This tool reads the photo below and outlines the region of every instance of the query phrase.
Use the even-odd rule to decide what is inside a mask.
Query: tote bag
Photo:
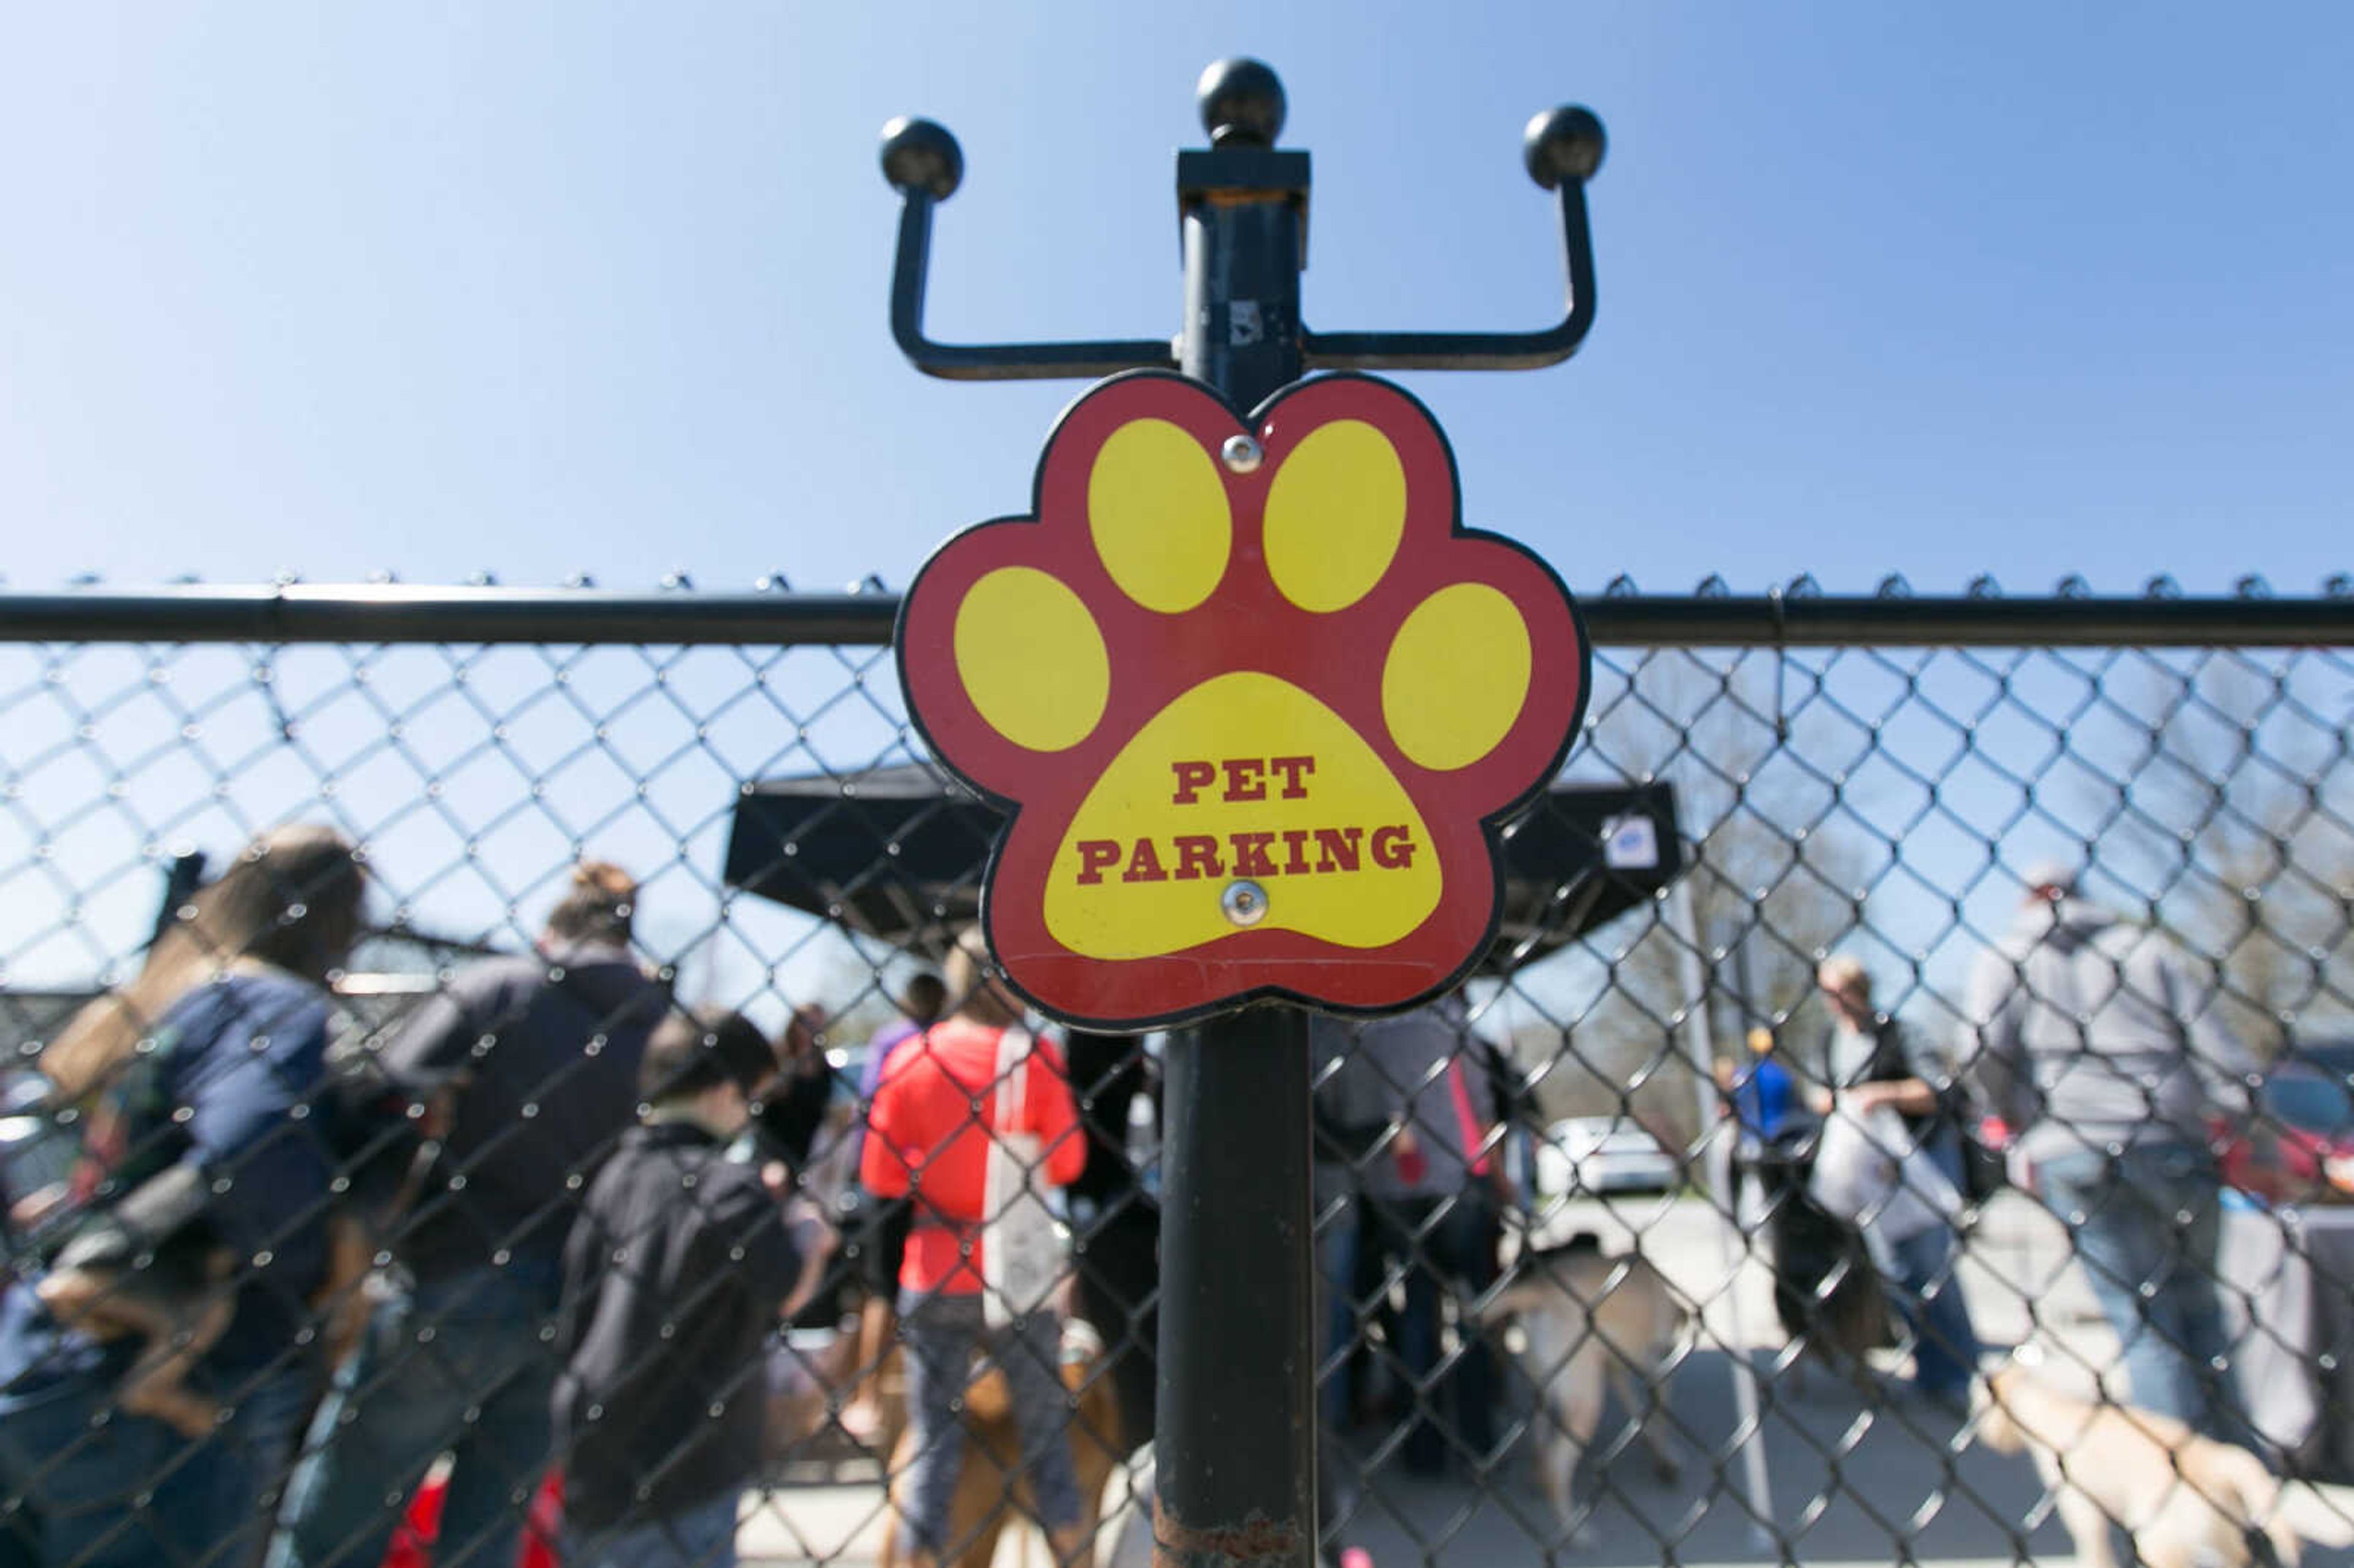
[[[1043,1175],[1032,1177],[1043,1166],[1044,1151],[1039,1137],[1024,1129],[1027,1082],[1034,1065],[1032,1035],[1014,1025],[1001,1036],[990,1148],[986,1158],[981,1254],[984,1322],[996,1329],[1044,1308],[1064,1272],[1063,1243],[1043,1193]]]
[[[1816,1203],[1841,1221],[1870,1227],[1886,1240],[1903,1240],[1942,1223],[1956,1224],[1966,1207],[1961,1193],[1925,1148],[1914,1148],[1899,1113],[1885,1105],[1859,1117],[1841,1095],[1819,1134],[1808,1192]]]

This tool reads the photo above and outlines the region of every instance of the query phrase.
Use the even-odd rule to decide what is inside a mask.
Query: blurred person
[[[858,1274],[867,1293],[860,1309],[854,1365],[855,1393],[838,1416],[844,1432],[862,1445],[872,1445],[883,1436],[884,1421],[880,1400],[879,1374],[896,1320],[896,1296],[912,1217],[911,1201],[904,1195],[885,1197],[866,1190],[859,1216]],[[879,1031],[868,1041],[859,1085],[859,1153],[863,1161],[865,1126],[889,1055],[896,1046],[936,1022],[947,1007],[947,990],[939,975],[922,969],[908,979],[896,1003],[902,1016]]]
[[[947,1011],[949,999],[947,985],[939,974],[921,969],[910,976],[895,1003],[901,1016],[875,1033],[868,1042],[859,1086],[862,1103],[871,1103],[890,1051],[904,1041],[936,1023]]]
[[[2210,1116],[2245,1119],[2253,1057],[2219,1021],[2215,991],[2163,937],[2080,897],[2073,871],[2046,862],[2029,868],[2026,895],[2010,928],[1976,963],[1968,986],[1961,1045],[1964,1071],[2014,1130],[2041,1199],[2070,1228],[2075,1254],[2119,1342],[2133,1403],[2222,1441],[2247,1438],[2227,1369],[2230,1351],[2218,1287],[2221,1180],[2207,1131]]]
[[[1379,1155],[1389,1131],[1390,1098],[1372,1076],[1351,1067],[1358,1025],[1326,1014],[1310,1014],[1312,1089],[1311,1173],[1316,1254],[1323,1330],[1318,1400],[1323,1425],[1335,1440],[1347,1432],[1354,1421],[1357,1389],[1356,1348],[1361,1337],[1359,1279],[1363,1255],[1363,1168]],[[1320,1488],[1320,1510],[1328,1517],[1345,1510],[1352,1488],[1344,1485]]]
[[[381,1072],[447,1126],[419,1202],[393,1241],[405,1287],[387,1289],[313,1424],[271,1549],[272,1568],[380,1563],[405,1502],[440,1456],[450,1455],[437,1564],[506,1568],[514,1560],[525,1510],[549,1455],[549,1402],[558,1365],[546,1337],[558,1304],[563,1249],[582,1192],[636,1115],[639,1069],[648,1035],[668,1007],[666,989],[640,968],[630,948],[638,887],[618,866],[584,863],[547,920],[536,956],[492,958],[463,971],[403,1023],[378,1058]]]
[[[959,1543],[950,1539],[950,1510],[966,1446],[960,1412],[975,1345],[985,1346],[1006,1378],[1029,1483],[1056,1562],[1084,1565],[1091,1553],[1066,1429],[1069,1418],[1060,1369],[1060,1325],[1053,1309],[1030,1310],[1002,1330],[988,1327],[982,1296],[989,1235],[985,1199],[988,1155],[994,1145],[1006,1035],[1022,1025],[1023,1007],[996,977],[984,943],[976,928],[966,932],[949,956],[946,982],[956,1011],[893,1048],[878,1079],[862,1158],[862,1181],[878,1196],[912,1198],[913,1219],[900,1277],[898,1309],[907,1362],[912,1462],[904,1478],[907,1520],[921,1568],[936,1568]],[[1019,1129],[1037,1138],[1043,1155],[1030,1180],[1035,1187],[1064,1187],[1080,1173],[1087,1153],[1062,1058],[1050,1044],[1034,1040],[1015,1071],[1024,1075]]]
[[[1745,1041],[1751,1058],[1731,1074],[1730,1097],[1744,1142],[1758,1147],[1772,1143],[1788,1127],[1804,1117],[1794,1075],[1775,1056],[1776,1043],[1772,1030],[1758,1026],[1748,1031]]]
[[[806,1003],[794,1007],[776,1051],[774,1076],[762,1089],[757,1124],[796,1177],[808,1168],[832,1098],[834,1078],[825,1048],[826,1014],[822,1007]]]
[[[1084,1167],[1063,1191],[1075,1245],[1073,1316],[1096,1328],[1107,1346],[1108,1364],[1121,1414],[1118,1446],[1122,1457],[1151,1438],[1156,1421],[1161,1212],[1145,1179],[1155,1156],[1133,1141],[1140,1114],[1158,1128],[1160,1084],[1143,1037],[1070,1030],[1062,1044],[1087,1151]]]
[[[1745,1226],[1763,1216],[1766,1193],[1758,1169],[1784,1135],[1805,1120],[1806,1112],[1794,1075],[1775,1056],[1776,1043],[1772,1029],[1761,1026],[1749,1029],[1744,1042],[1748,1054],[1746,1061],[1720,1060],[1716,1065],[1722,1114],[1735,1120],[1737,1134],[1732,1163],[1734,1213]]]
[[[0,1302],[0,1562],[113,1565],[187,1560],[238,1564],[257,1548],[321,1373],[313,1308],[332,1288],[331,1158],[311,1114],[322,1108],[332,1006],[324,986],[359,936],[366,882],[357,851],[336,832],[300,825],[266,834],[176,914],[131,984],[81,1013],[44,1055],[55,1107],[73,1109],[82,1136],[68,1191],[53,1202],[41,1233],[49,1268],[31,1260]],[[117,1294],[154,1295],[183,1287],[206,1306],[210,1342],[191,1341],[185,1385],[209,1410],[211,1430],[199,1439],[124,1405],[121,1387],[146,1347],[109,1322]]]
[[[1469,1300],[1495,1282],[1501,1213],[1511,1197],[1501,1171],[1494,1066],[1490,1049],[1470,1031],[1460,998],[1451,997],[1399,1016],[1362,1024],[1341,1073],[1356,1076],[1358,1097],[1386,1103],[1387,1145],[1362,1166],[1364,1224],[1359,1245],[1374,1255],[1380,1278],[1399,1268],[1405,1278],[1405,1309],[1398,1324],[1398,1355],[1416,1396],[1403,1457],[1409,1473],[1436,1476],[1446,1469],[1448,1443],[1438,1414],[1450,1406],[1454,1436],[1475,1464],[1487,1458],[1493,1446],[1494,1366],[1490,1349],[1473,1328],[1464,1328],[1456,1361],[1443,1381],[1433,1382],[1442,1359],[1442,1301],[1450,1295]]]
[[[552,1402],[556,1449],[565,1467],[565,1563],[572,1568],[726,1568],[733,1563],[739,1498],[759,1470],[766,1389],[763,1347],[778,1322],[814,1288],[832,1237],[812,1206],[792,1194],[785,1166],[731,1159],[729,1146],[750,1124],[751,1100],[776,1069],[766,1037],[739,1013],[670,1015],[647,1043],[639,1079],[646,1108],[590,1185],[567,1244],[557,1350],[565,1361]]]
[[[1824,960],[1817,971],[1817,984],[1833,1021],[1823,1055],[1828,1086],[1816,1086],[1808,1098],[1817,1115],[1830,1116],[1835,1101],[1842,1111],[1861,1121],[1883,1107],[1895,1113],[1910,1148],[1925,1156],[1958,1193],[1962,1179],[1958,1090],[1942,1063],[1914,1050],[1911,1033],[1874,1005],[1872,977],[1860,960],[1841,954]],[[1865,1223],[1865,1234],[1914,1338],[1914,1389],[1925,1400],[1950,1408],[1966,1408],[1980,1352],[1957,1272],[1958,1239],[1947,1218],[1917,1205],[1923,1222],[1898,1234],[1887,1211]],[[1893,1158],[1910,1150],[1888,1150]]]
[[[1324,1368],[1320,1385],[1320,1404],[1327,1429],[1338,1436],[1353,1424],[1356,1408],[1354,1349],[1361,1336],[1359,1284],[1363,1242],[1363,1170],[1380,1154],[1390,1131],[1391,1097],[1373,1077],[1352,1065],[1360,1024],[1329,1015],[1310,1014],[1312,1075],[1312,1187],[1317,1256],[1324,1320]]]

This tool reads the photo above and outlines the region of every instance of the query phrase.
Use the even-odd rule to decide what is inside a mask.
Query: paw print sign
[[[914,723],[947,767],[1012,810],[982,890],[986,934],[1008,980],[1045,1012],[1074,1025],[1129,1030],[1178,1023],[1273,996],[1358,1014],[1403,1011],[1458,983],[1492,939],[1500,895],[1497,830],[1557,772],[1587,699],[1590,655],[1568,593],[1543,561],[1512,542],[1460,526],[1455,465],[1442,433],[1419,402],[1390,384],[1355,375],[1320,377],[1283,391],[1245,422],[1199,382],[1143,371],[1100,383],[1064,413],[1039,463],[1033,514],[962,532],[929,558],[906,597],[896,634],[898,667]]]

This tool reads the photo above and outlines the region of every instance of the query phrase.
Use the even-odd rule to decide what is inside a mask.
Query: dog
[[[2036,1381],[2016,1358],[1983,1381],[1973,1416],[1978,1440],[2000,1453],[2029,1452],[2073,1542],[2079,1568],[2116,1568],[2109,1533],[2112,1523],[2125,1529],[2144,1568],[2239,1568],[2256,1561],[2249,1535],[2261,1531],[2281,1563],[2296,1568],[2303,1541],[2331,1546],[2354,1545],[2354,1489],[2282,1481],[2249,1451],[2205,1438],[2173,1418],[2114,1404],[2090,1404]]]
[[[1477,1313],[1483,1326],[1517,1318],[1524,1342],[1517,1360],[1538,1392],[1537,1458],[1541,1486],[1572,1543],[1589,1533],[1575,1489],[1576,1471],[1598,1424],[1606,1391],[1614,1389],[1640,1432],[1660,1481],[1672,1484],[1681,1473],[1661,1422],[1675,1369],[1694,1329],[1695,1314],[1650,1262],[1638,1255],[1606,1255],[1594,1234],[1582,1232],[1564,1245],[1529,1255],[1521,1263],[1518,1277],[1493,1293]]]
[[[217,1404],[188,1385],[187,1377],[228,1328],[234,1316],[239,1255],[217,1240],[202,1215],[210,1196],[210,1179],[192,1166],[176,1166],[140,1186],[124,1214],[87,1224],[63,1245],[35,1288],[49,1315],[98,1342],[133,1338],[145,1342],[114,1390],[114,1405],[126,1414],[158,1420],[192,1443],[208,1436],[217,1425]],[[376,1263],[376,1245],[358,1216],[338,1208],[328,1214],[325,1271],[310,1302],[331,1367],[356,1344],[368,1307],[360,1286]]]
[[[194,1234],[160,1247],[144,1266],[111,1257],[106,1246],[69,1246],[35,1290],[50,1315],[100,1343],[130,1337],[146,1341],[113,1391],[113,1404],[123,1413],[160,1421],[192,1443],[214,1433],[219,1416],[217,1403],[188,1386],[186,1378],[227,1330],[234,1318],[238,1254]],[[375,1266],[376,1245],[359,1224],[345,1214],[329,1217],[327,1270],[310,1303],[330,1368],[341,1362],[363,1332],[369,1305],[361,1286]]]
[[[1022,1465],[1020,1437],[1003,1373],[993,1368],[973,1381],[964,1395],[965,1446],[951,1505],[949,1541],[959,1545],[952,1561],[960,1568],[989,1568],[1007,1523],[1035,1520],[1035,1503]],[[1124,1472],[1119,1395],[1107,1371],[1107,1353],[1100,1335],[1082,1319],[1065,1322],[1061,1372],[1076,1404],[1066,1428],[1081,1501],[1083,1534],[1091,1541],[1099,1529],[1102,1502],[1114,1472]],[[915,1561],[912,1549],[902,1542],[899,1479],[907,1475],[915,1455],[915,1433],[907,1426],[890,1444],[891,1499],[875,1560],[878,1568],[907,1568]]]
[[[217,1419],[217,1404],[186,1385],[186,1376],[228,1328],[234,1310],[231,1279],[235,1261],[226,1249],[214,1249],[135,1269],[91,1258],[69,1261],[39,1281],[36,1294],[54,1319],[100,1343],[128,1338],[146,1341],[115,1388],[114,1405],[123,1413],[160,1421],[192,1443],[212,1433]]]

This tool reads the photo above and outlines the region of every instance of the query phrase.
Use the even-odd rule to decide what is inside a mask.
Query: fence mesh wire
[[[0,1007],[10,1286],[0,1337],[0,1558],[38,1562],[493,1562],[555,1550],[585,1563],[649,1520],[680,1560],[774,1562],[1039,1561],[1097,1525],[1100,1560],[1130,1563],[1150,1497],[1160,1041],[1047,1033],[1031,1069],[993,1054],[987,1030],[905,1034],[972,910],[987,827],[913,744],[886,649],[832,646],[154,645],[96,641],[0,647]],[[2179,1531],[2202,1503],[2260,1525],[2158,1422],[2115,1429],[2078,1411],[2169,1411],[2313,1482],[2354,1482],[2347,1370],[2354,1201],[2354,663],[2338,649],[1604,648],[1585,734],[1543,817],[1583,844],[1551,883],[1520,886],[1498,952],[1457,998],[1403,1021],[1316,1027],[1325,1541],[1381,1563],[1998,1559],[2062,1554],[2088,1520]],[[901,1296],[970,1269],[991,1140],[1021,1151],[1053,1214],[1068,1287],[1020,1331]],[[1002,1139],[1015,1070],[1034,1138]],[[965,1096],[960,1137],[917,1080]],[[987,991],[947,998],[988,1022]]]

